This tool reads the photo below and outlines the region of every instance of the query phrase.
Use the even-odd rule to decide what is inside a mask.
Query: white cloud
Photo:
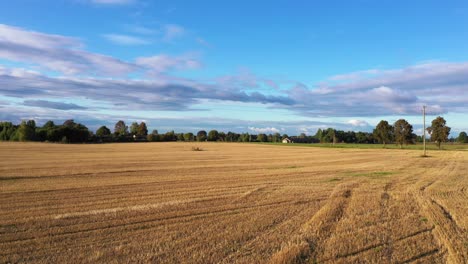
[[[123,75],[137,70],[137,66],[112,57],[96,53],[88,52],[82,49],[84,45],[79,39],[57,35],[41,33],[20,28],[0,24],[0,58],[29,64],[38,65],[49,70],[61,72],[68,75],[79,74],[88,74],[97,75],[101,74],[112,75]]]
[[[84,45],[80,40],[75,38],[31,31],[20,28],[0,24],[0,59],[4,59],[12,61],[24,63],[69,75],[114,76],[122,76],[126,77],[127,74],[145,71],[154,75],[171,70],[192,69],[199,68],[202,64],[191,54],[178,56],[160,55],[145,57],[139,57],[133,62],[123,61],[113,57],[97,53],[93,53],[83,50]],[[104,36],[111,41],[124,45],[138,45],[150,43],[144,39],[132,36],[113,34],[109,34]]]
[[[170,56],[166,55],[155,55],[157,56],[145,57],[140,57],[135,60],[136,64],[143,67],[147,69],[150,74],[156,75],[162,72],[165,72],[172,69],[180,70],[189,69],[195,69],[201,67],[201,63],[192,56],[190,55],[186,55],[175,57]]]
[[[116,44],[123,45],[146,45],[151,43],[151,42],[142,38],[133,36],[117,34],[107,34],[103,35],[103,37],[112,42]]]
[[[257,133],[263,133],[267,134],[274,133],[279,133],[280,131],[280,130],[274,127],[266,127],[262,128],[254,127],[248,127],[248,129]]]
[[[364,127],[371,126],[366,122],[367,121],[361,120],[351,119],[353,120],[349,120],[347,123],[353,126],[358,127]]]
[[[178,25],[172,24],[168,24],[163,27],[164,31],[164,33],[163,40],[167,41],[171,41],[177,38],[179,38],[185,35],[186,34],[186,30],[182,27]]]
[[[144,35],[152,35],[157,33],[158,31],[158,30],[151,28],[142,26],[128,25],[124,27],[127,29],[125,30],[127,30],[134,33]]]

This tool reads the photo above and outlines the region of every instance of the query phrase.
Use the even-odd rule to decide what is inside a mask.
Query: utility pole
[[[426,120],[425,122],[426,114],[426,107],[424,104],[423,109],[423,148],[424,152],[423,155],[425,158],[426,154]]]

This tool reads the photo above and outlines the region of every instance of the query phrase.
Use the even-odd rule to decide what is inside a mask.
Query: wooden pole
[[[423,156],[426,156],[426,123],[425,119],[426,115],[426,107],[424,104],[423,109],[423,149],[424,151]]]

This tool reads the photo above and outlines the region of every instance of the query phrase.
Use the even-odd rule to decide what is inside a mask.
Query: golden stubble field
[[[466,263],[468,258],[468,151],[432,151],[429,158],[421,158],[419,151],[399,150],[334,149],[227,143],[168,143],[73,145],[30,143],[0,143],[0,262],[59,263],[131,262],[176,263],[315,263]],[[205,151],[191,151],[192,146],[200,146]]]

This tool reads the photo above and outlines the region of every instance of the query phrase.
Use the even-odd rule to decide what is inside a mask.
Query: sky
[[[284,1],[184,1],[114,0],[58,0],[54,1],[17,0],[0,2],[0,120],[16,122],[32,118],[40,125],[50,120],[60,123],[70,118],[94,130],[103,124],[112,129],[117,121],[146,122],[150,130],[185,132],[196,132],[200,129],[256,133],[315,134],[317,129],[331,127],[342,130],[371,131],[381,119],[392,123],[401,118],[409,120],[417,134],[422,134],[422,106],[427,105],[427,124],[438,115],[443,116],[452,130],[451,136],[456,137],[460,131],[468,131],[468,34],[468,3],[464,1]]]

